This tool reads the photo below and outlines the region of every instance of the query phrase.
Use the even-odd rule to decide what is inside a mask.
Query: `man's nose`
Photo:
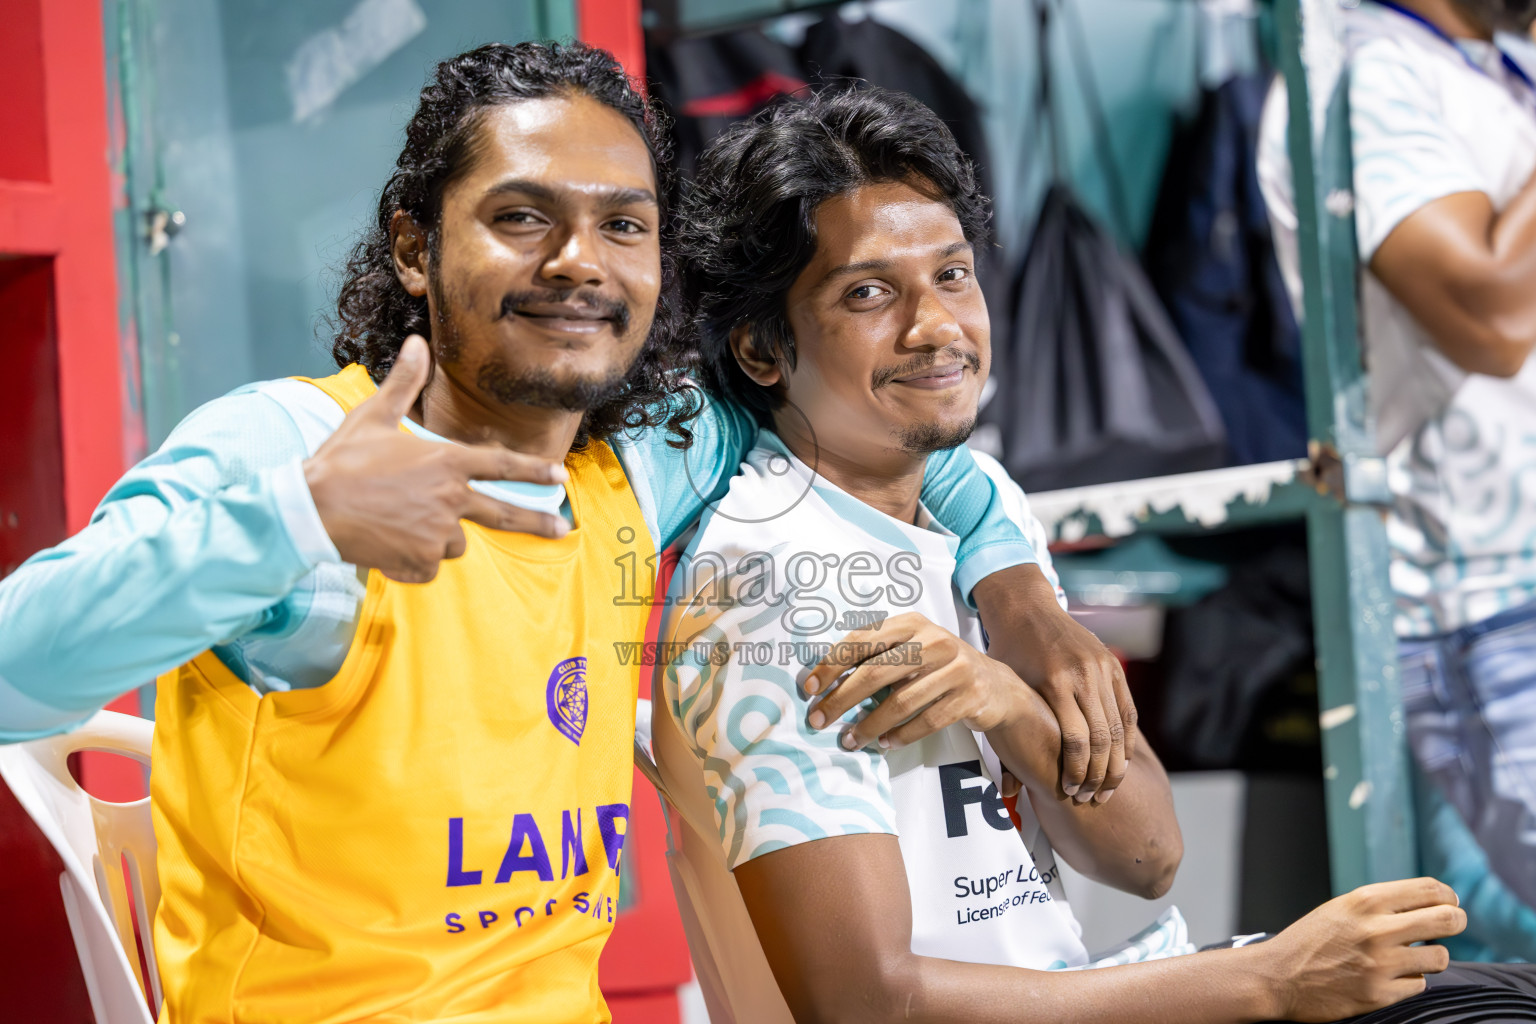
[[[592,231],[573,227],[557,240],[557,246],[540,267],[540,279],[554,287],[568,288],[603,285],[608,275],[600,257],[599,244]]]
[[[903,347],[921,350],[940,350],[962,340],[965,335],[957,319],[936,291],[929,289],[918,294],[911,323],[901,339]]]

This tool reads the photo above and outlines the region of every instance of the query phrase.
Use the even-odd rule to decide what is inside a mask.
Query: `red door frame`
[[[51,263],[53,294],[52,314],[58,385],[57,399],[65,534],[75,533],[87,524],[93,509],[130,460],[129,438],[138,436],[125,418],[124,350],[118,320],[102,11],[100,0],[0,0],[0,22],[19,32],[11,41],[37,69],[41,88],[30,95],[42,117],[35,123],[23,104],[6,111],[13,143],[40,149],[35,165],[44,172],[24,181],[0,180],[0,254],[48,258]],[[100,795],[119,799],[143,794],[140,772],[121,759],[88,759],[87,780]],[[137,711],[137,698],[132,694],[114,703],[119,710]]]
[[[641,20],[641,0],[575,0],[578,37],[585,42],[606,49],[616,57],[633,79],[640,83],[645,82],[645,56],[643,30]]]
[[[57,356],[59,437],[61,446],[65,532],[71,535],[86,526],[97,503],[138,452],[129,452],[130,439],[141,436],[125,416],[125,343],[131,343],[119,330],[107,106],[101,0],[0,0],[0,15],[6,25],[35,25],[40,56],[42,121],[32,139],[46,151],[44,180],[0,181],[0,253],[47,257],[52,261],[54,337]],[[83,781],[98,795],[111,799],[129,799],[144,795],[143,773],[126,759],[86,754],[82,769]],[[131,693],[112,703],[115,710],[137,713],[138,697]]]
[[[66,526],[70,534],[86,526],[94,506],[125,468],[124,382],[118,326],[111,188],[109,170],[102,12],[100,0],[0,0],[0,24],[37,23],[41,47],[43,130],[39,138],[47,150],[47,180],[0,181],[0,254],[50,257],[53,263],[55,334],[57,347]]]
[[[42,328],[31,332],[30,343],[53,347],[46,357],[57,392],[24,396],[41,416],[19,436],[0,437],[0,444],[24,444],[30,460],[58,462],[57,471],[37,474],[52,494],[32,493],[29,509],[48,508],[46,535],[28,534],[27,546],[52,543],[84,527],[98,501],[123,470],[126,460],[123,355],[119,338],[101,0],[0,0],[0,82],[0,146],[8,147],[0,166],[0,258],[23,257],[42,271],[35,313],[21,318]],[[22,1020],[90,1020],[90,1007],[66,921],[58,883],[62,864],[8,791],[0,791],[0,856],[7,923],[0,944],[0,1018]],[[112,759],[85,769],[92,790],[116,797],[143,792],[138,771],[116,769]]]

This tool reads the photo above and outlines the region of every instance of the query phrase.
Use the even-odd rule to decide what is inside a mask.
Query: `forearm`
[[[991,1024],[1235,1024],[1273,1019],[1281,1013],[1278,988],[1260,945],[1095,970],[1062,972],[1033,971],[912,956],[904,971],[911,981],[885,999],[887,1012],[863,1019],[914,1023],[962,1021]]]
[[[1082,874],[1100,882],[1147,899],[1161,898],[1171,886],[1183,855],[1182,838],[1173,806],[1169,781],[1162,765],[1143,737],[1139,736],[1124,780],[1107,802],[1078,802],[1064,795],[1052,775],[1048,784],[1037,775],[1020,777],[1031,806],[1055,851]],[[993,742],[1005,766],[1018,748],[1016,744]]]
[[[1041,971],[920,956],[911,952],[910,894],[896,837],[867,834],[836,836],[767,853],[735,868],[735,878],[766,958],[796,1020],[804,1022],[926,1022],[1122,1024],[1231,1024],[1282,1017],[1289,975],[1280,943],[1087,971]]]
[[[1511,351],[1505,357],[1509,365],[1517,368],[1536,346],[1536,176],[1533,176],[1510,204],[1494,218],[1489,239],[1489,262],[1484,275],[1468,283],[1466,300],[1473,313],[1480,316],[1489,326],[1493,343]]]
[[[295,546],[280,514],[271,472],[251,481],[168,509],[159,497],[140,493],[109,505],[97,522],[65,543],[32,559],[0,584],[0,710],[0,740],[19,740],[68,728],[119,695],[153,680],[158,674],[249,628],[313,566]]]
[[[1371,262],[1372,271],[1428,331],[1442,353],[1466,371],[1508,377],[1520,371],[1536,344],[1536,180],[1534,176],[1502,212],[1494,213],[1488,196],[1478,192],[1453,194],[1426,205],[1405,219],[1378,249]]]

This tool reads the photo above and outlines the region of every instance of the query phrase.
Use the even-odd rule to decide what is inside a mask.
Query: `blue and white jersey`
[[[1536,173],[1536,93],[1508,66],[1499,47],[1476,40],[1448,41],[1409,17],[1368,0],[1344,14],[1347,33],[1354,168],[1354,207],[1361,264],[1361,318],[1380,448],[1387,457],[1394,506],[1389,525],[1400,637],[1442,634],[1536,599],[1536,359],[1511,380],[1464,372],[1442,354],[1431,337],[1367,268],[1377,249],[1405,218],[1435,200],[1464,191],[1486,193],[1496,211],[1502,210]],[[1283,87],[1278,82],[1265,111],[1258,153],[1259,176],[1274,227],[1278,258],[1298,311],[1301,303],[1296,218],[1285,133],[1288,114]],[[1510,38],[1499,42],[1516,62],[1529,60],[1529,48]]]
[[[984,650],[982,626],[952,587],[956,539],[920,510],[918,526],[889,517],[820,478],[772,433],[764,430],[725,497],[704,515],[673,576],[664,638],[675,644],[662,677],[662,698],[698,763],[728,869],[773,851],[831,836],[878,832],[898,836],[911,896],[914,953],[945,959],[1042,969],[1086,966],[1089,958],[1064,895],[1053,850],[1025,799],[1019,801],[1017,829],[999,793],[1000,765],[986,738],[957,724],[914,745],[883,753],[877,746],[848,752],[839,745],[840,729],[812,730],[806,718],[814,706],[801,688],[806,674],[828,653],[857,661],[868,653],[839,647],[847,631],[913,610]],[[1021,530],[1035,540],[1042,568],[1055,583],[1040,530],[1018,488],[993,460],[975,456],[992,477]],[[1177,914],[1127,959],[1142,959],[1153,950],[1187,951]],[[911,659],[917,652],[897,647],[888,656]]]

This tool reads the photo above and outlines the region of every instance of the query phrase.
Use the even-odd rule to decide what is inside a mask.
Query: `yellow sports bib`
[[[619,862],[628,825],[638,667],[620,665],[615,643],[643,638],[650,594],[623,594],[618,566],[653,555],[650,536],[621,467],[607,445],[595,442],[566,459],[575,529],[559,541],[487,530],[465,521],[468,549],[425,585],[400,585],[371,570],[354,640],[337,677],[319,688],[257,696],[209,652],[159,679],[151,787],[162,887],[154,938],[166,997],[161,1022],[307,1024],[339,1022],[589,1022],[610,1020],[597,984],[597,960],[617,914]],[[348,411],[376,390],[364,370],[357,365],[314,383]]]

